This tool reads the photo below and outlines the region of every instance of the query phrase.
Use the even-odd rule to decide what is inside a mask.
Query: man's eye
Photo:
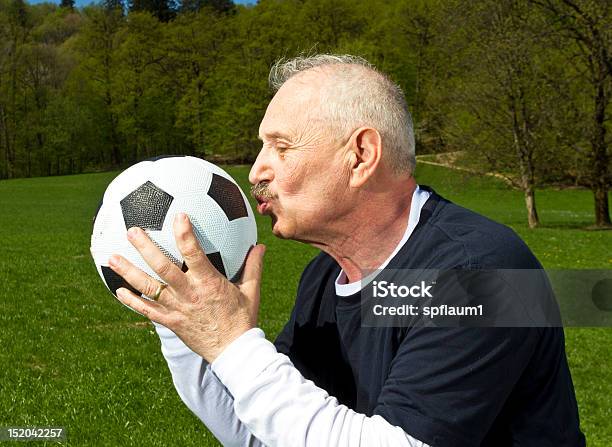
[[[276,146],[276,150],[278,155],[281,160],[284,160],[286,156],[287,152],[287,151],[289,148],[285,146]]]

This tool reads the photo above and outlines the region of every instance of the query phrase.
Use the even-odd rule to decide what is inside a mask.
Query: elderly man
[[[281,62],[272,69],[270,81],[276,92],[259,127],[263,146],[249,174],[260,213],[271,216],[273,233],[278,237],[303,241],[322,251],[304,270],[291,318],[273,345],[256,326],[264,246],[256,246],[250,251],[241,280],[233,285],[213,269],[197,242],[187,216],[178,216],[174,225],[177,243],[190,270],[184,273],[164,256],[139,228],[129,230],[129,239],[168,286],[163,287],[122,258],[114,255],[108,264],[145,295],[158,295],[157,301],[147,302],[124,288],[117,292],[122,302],[154,320],[179,396],[225,445],[329,446],[584,446],[561,328],[457,327],[367,327],[361,323],[360,296],[368,271],[379,269],[542,269],[533,255],[511,230],[449,202],[428,188],[418,186],[413,177],[415,162],[411,119],[401,89],[359,57],[320,55]]]

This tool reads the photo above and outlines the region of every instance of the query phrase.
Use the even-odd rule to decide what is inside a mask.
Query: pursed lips
[[[253,196],[257,202],[257,211],[261,214],[266,214],[270,207],[270,203],[269,203],[271,199],[269,197],[265,197],[261,195],[257,195],[253,194]]]
[[[266,214],[270,207],[270,201],[272,200],[272,196],[269,191],[267,183],[263,182],[256,185],[251,188],[251,195],[258,203],[257,207],[257,211],[261,214]]]

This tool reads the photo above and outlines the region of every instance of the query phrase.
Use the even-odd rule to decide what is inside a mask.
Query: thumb
[[[250,249],[246,259],[243,273],[238,285],[242,292],[251,300],[257,300],[257,305],[259,300],[259,289],[263,267],[263,259],[266,249],[265,245],[259,244]]]

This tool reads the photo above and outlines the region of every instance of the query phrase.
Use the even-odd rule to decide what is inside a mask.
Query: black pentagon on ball
[[[211,263],[223,276],[227,276],[225,268],[222,259],[221,254],[218,252],[213,252],[211,253],[207,253],[206,255],[208,259]]]
[[[223,262],[220,252],[213,252],[211,253],[207,253],[206,255],[211,264],[215,267],[216,270],[224,276],[227,277],[226,271]],[[186,273],[189,269],[185,262],[183,262],[181,268],[182,272]]]
[[[117,289],[122,287],[127,289],[140,296],[141,294],[138,290],[131,286],[123,277],[116,273],[109,267],[101,266],[102,275],[107,286],[112,293],[116,296]]]
[[[208,194],[222,209],[226,215],[229,221],[239,218],[248,216],[246,205],[238,186],[231,181],[217,174],[212,174],[211,184],[209,188]]]
[[[138,227],[151,230],[162,230],[163,223],[167,213],[173,200],[173,196],[164,191],[149,181],[147,181],[120,201],[124,221],[127,229],[134,227]]]

